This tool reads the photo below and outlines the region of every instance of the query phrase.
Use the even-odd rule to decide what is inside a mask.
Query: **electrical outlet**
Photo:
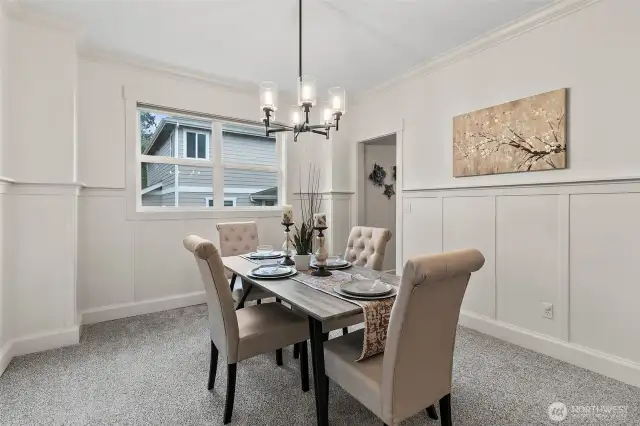
[[[542,309],[542,317],[544,318],[553,319],[553,304],[547,302],[543,302],[541,303]]]

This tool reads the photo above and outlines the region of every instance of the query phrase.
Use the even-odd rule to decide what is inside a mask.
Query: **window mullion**
[[[222,124],[218,122],[212,122],[212,128],[210,146],[212,151],[213,163],[213,192],[214,208],[224,208],[224,170],[222,164]]]

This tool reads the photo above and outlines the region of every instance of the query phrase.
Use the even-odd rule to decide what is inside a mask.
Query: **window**
[[[209,159],[209,134],[204,132],[185,130],[183,135],[185,145],[183,148],[184,158],[203,159]]]
[[[225,198],[224,201],[224,207],[232,207],[236,206],[236,203],[237,199],[235,198]],[[205,205],[208,207],[213,207],[213,198],[211,197],[206,197],[205,200]]]
[[[143,211],[163,207],[197,208],[268,207],[278,206],[283,178],[281,134],[277,137],[265,137],[263,126],[254,125],[173,113],[148,108],[138,105],[139,140],[138,162],[140,167],[138,201],[138,209]]]

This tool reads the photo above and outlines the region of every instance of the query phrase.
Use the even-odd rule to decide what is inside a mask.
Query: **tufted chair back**
[[[418,412],[451,392],[453,358],[457,327],[462,302],[471,274],[483,266],[485,258],[477,249],[468,249],[418,257],[408,260],[405,265],[399,290],[391,312],[383,361],[381,384],[382,419],[389,425],[394,425]]]
[[[386,245],[393,235],[388,229],[356,226],[352,228],[344,255],[344,259],[356,265],[375,270],[382,271]]]
[[[219,233],[220,245],[220,251],[222,257],[240,255],[255,252],[259,244],[258,235],[258,231],[256,222],[231,222],[229,223],[221,223],[217,224],[217,229]]]

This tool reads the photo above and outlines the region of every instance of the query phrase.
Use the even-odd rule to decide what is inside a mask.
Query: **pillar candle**
[[[314,227],[320,228],[321,227],[325,227],[327,226],[326,215],[325,213],[317,213],[313,215],[314,221]]]
[[[293,222],[293,207],[290,205],[283,205],[283,208],[282,223],[288,224],[292,224]]]

